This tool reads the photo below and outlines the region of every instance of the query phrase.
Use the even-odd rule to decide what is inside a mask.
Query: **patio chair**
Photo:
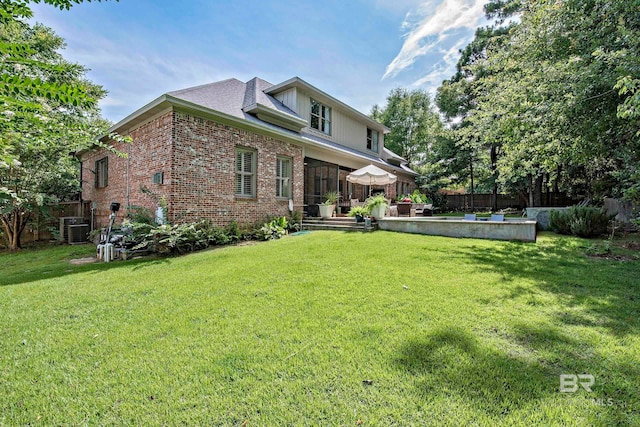
[[[359,199],[350,199],[350,207],[361,206],[365,205],[364,204],[364,202],[360,202]]]
[[[476,214],[465,214],[463,220],[468,221],[476,221]]]
[[[504,220],[504,214],[492,214],[490,217],[490,221],[494,221],[503,222]]]
[[[399,203],[395,206],[397,206],[397,211],[399,216],[410,216],[411,204],[409,203]]]

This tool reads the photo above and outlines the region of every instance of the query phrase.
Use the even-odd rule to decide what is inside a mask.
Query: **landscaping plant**
[[[347,214],[347,216],[352,217],[358,217],[358,216],[362,217],[366,216],[370,214],[370,209],[366,206],[352,206]]]
[[[262,226],[260,230],[260,234],[263,240],[273,240],[278,239],[286,235],[287,231],[288,224],[285,216],[281,217],[277,217],[268,223],[266,223]]]
[[[339,200],[341,196],[339,192],[335,191],[328,191],[330,192],[325,193],[324,197],[325,201],[322,203],[325,205],[335,205]]]
[[[550,229],[560,234],[574,235],[580,237],[594,237],[607,233],[607,227],[612,217],[608,215],[604,208],[600,208],[581,206],[574,206],[567,210],[552,210],[550,214]]]

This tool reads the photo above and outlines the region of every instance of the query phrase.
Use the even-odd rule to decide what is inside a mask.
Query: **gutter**
[[[262,134],[299,145],[306,146],[312,146],[330,152],[338,152],[350,158],[371,163],[375,163],[385,168],[397,169],[399,168],[386,162],[379,158],[372,158],[361,155],[336,147],[330,147],[299,135],[294,135],[283,130],[278,129],[215,110],[166,94],[164,94],[124,118],[108,129],[107,134],[100,136],[98,140],[108,139],[108,135],[143,116],[151,117],[166,107],[176,107],[183,111],[192,113],[211,118],[216,122],[251,131],[256,131]],[[91,149],[87,148],[77,152],[76,156],[80,156]],[[262,104],[254,104],[259,108]],[[410,174],[407,170],[402,172]],[[306,125],[307,121],[302,119]]]

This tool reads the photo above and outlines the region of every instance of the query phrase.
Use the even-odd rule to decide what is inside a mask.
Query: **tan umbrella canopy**
[[[358,184],[371,186],[376,185],[385,185],[394,183],[397,179],[397,176],[382,169],[374,165],[371,164],[350,173],[346,176],[347,181]]]

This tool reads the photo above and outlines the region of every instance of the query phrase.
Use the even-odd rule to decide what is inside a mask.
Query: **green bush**
[[[575,235],[581,237],[592,237],[601,235],[607,232],[607,227],[611,218],[603,208],[586,207],[575,206],[568,210],[558,211],[552,211],[550,217],[550,226],[551,230],[561,234]]]
[[[146,237],[156,225],[152,225],[151,223],[143,222],[130,222],[126,219],[122,224],[121,228],[125,235],[125,243],[129,247],[138,245],[145,240]]]
[[[195,222],[170,225],[166,224],[153,227],[145,224],[136,224],[140,232],[134,232],[126,238],[135,243],[133,250],[143,249],[161,255],[170,255],[181,254],[203,249],[212,246],[223,245],[245,240],[256,239],[258,233],[255,226],[249,226],[242,229],[235,220],[225,227],[218,227],[209,220],[203,220]]]
[[[301,230],[301,225],[303,216],[301,211],[292,211],[289,216],[289,217],[286,229],[290,232],[296,232]]]
[[[363,217],[370,214],[370,210],[368,207],[364,206],[353,206],[355,207],[351,207],[350,211],[346,214],[350,217],[361,216]]]
[[[271,240],[278,239],[286,235],[287,223],[286,217],[278,217],[274,219],[268,223],[263,224],[260,230],[260,237],[264,240]]]
[[[550,210],[550,217],[549,229],[559,234],[571,235],[571,227],[570,223],[571,217],[568,213],[570,212],[566,210]]]
[[[150,224],[155,224],[155,218],[152,212],[147,208],[141,206],[133,205],[128,205],[127,208],[126,218],[133,223]]]
[[[388,206],[388,204],[387,199],[386,199],[384,194],[377,194],[379,195],[372,196],[366,199],[365,204],[366,208],[370,210],[376,207],[381,205]]]

